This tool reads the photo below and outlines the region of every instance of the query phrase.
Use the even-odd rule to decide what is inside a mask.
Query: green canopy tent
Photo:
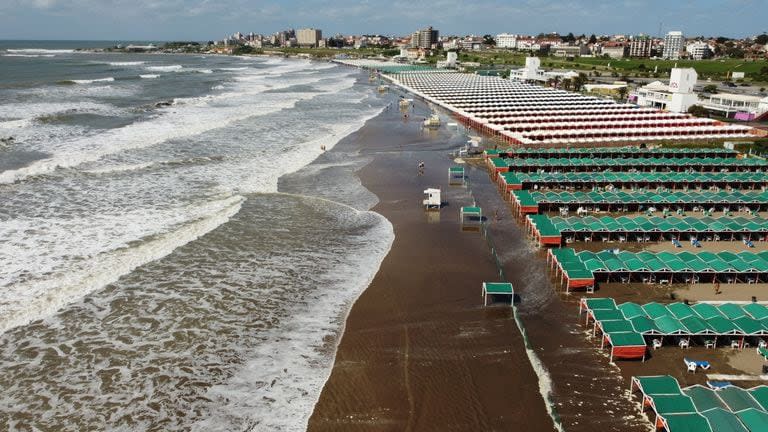
[[[488,296],[504,296],[509,298],[510,302],[510,306],[514,306],[514,289],[511,283],[503,282],[483,282],[482,289],[482,295],[484,302],[484,306],[487,306],[488,300]]]
[[[643,396],[658,395],[682,395],[682,390],[679,385],[677,380],[673,377],[668,375],[661,375],[659,376],[633,376],[631,379],[631,392],[641,392]]]
[[[736,415],[747,428],[750,432],[759,432],[768,431],[768,414],[762,411],[752,408],[735,413]]]
[[[667,432],[713,432],[713,431],[708,420],[700,414],[696,413],[683,413],[679,414],[674,414],[658,415],[656,423],[656,427],[662,429]],[[716,430],[716,432],[720,432],[722,431]]]
[[[713,431],[722,432],[750,432],[742,423],[738,416],[722,408],[714,408],[700,413],[707,419]]]
[[[726,408],[725,404],[720,399],[717,395],[715,390],[699,385],[693,385],[695,386],[688,387],[682,390],[683,393],[691,398],[698,412],[703,412],[715,408],[721,409]]]
[[[761,406],[763,410],[768,411],[768,386],[763,385],[752,388],[749,392],[754,400]]]
[[[751,395],[748,391],[736,386],[728,386],[718,390],[717,394],[729,410],[736,412],[748,409],[757,409],[762,410],[761,406]]]

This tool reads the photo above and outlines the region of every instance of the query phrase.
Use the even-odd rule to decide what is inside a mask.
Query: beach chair
[[[672,239],[672,245],[673,243],[674,247],[678,248],[682,247],[681,243],[675,238]]]
[[[713,339],[706,339],[704,340],[705,348],[709,349],[711,348],[715,348],[715,340]]]
[[[744,239],[744,244],[749,248],[753,248],[754,246],[754,245],[751,240],[746,239],[745,241]]]
[[[711,368],[711,364],[707,361],[694,360],[686,358],[682,359],[688,368],[689,372],[691,371],[695,372],[696,368],[700,368],[703,370],[707,370]],[[693,368],[693,370],[690,369]]]
[[[694,360],[694,361],[699,369],[700,368],[703,370],[708,370],[711,368],[711,364],[707,361],[698,361]]]
[[[732,385],[732,383],[728,381],[706,381],[707,386],[712,389],[715,390],[721,389]]]
[[[692,242],[693,246],[697,248],[703,247],[702,246],[698,239],[693,239]]]
[[[683,337],[678,343],[679,347],[682,349],[686,349],[690,348],[690,344],[688,339],[684,339]]]
[[[652,340],[652,348],[655,350],[662,347],[662,343],[661,339],[658,339],[656,338]]]
[[[758,354],[763,357],[764,361],[768,361],[768,348],[763,347],[759,347],[756,349]]]

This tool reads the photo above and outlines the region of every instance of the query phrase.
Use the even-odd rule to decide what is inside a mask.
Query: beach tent
[[[611,347],[610,356],[611,363],[614,358],[621,359],[640,359],[645,360],[647,347],[643,336],[633,331],[617,331],[612,333],[604,333],[604,343],[608,343]]]
[[[714,408],[700,413],[707,419],[713,431],[720,432],[750,432],[736,415],[722,408]]]
[[[749,391],[752,397],[756,400],[763,410],[768,411],[768,386],[762,385],[753,388]]]
[[[491,295],[505,296],[509,298],[510,306],[514,306],[514,291],[513,287],[511,283],[503,282],[483,282],[482,289],[482,294],[484,302],[484,306],[487,306],[488,296]]]
[[[453,166],[449,168],[449,184],[463,184],[466,178],[465,174],[465,170],[463,166]]]
[[[716,408],[722,409],[727,407],[717,395],[716,391],[701,385],[693,385],[682,390],[684,394],[690,397],[694,404],[698,412],[702,412]]]
[[[652,395],[682,395],[682,390],[674,377],[667,375],[662,375],[660,376],[635,376],[631,378],[631,391],[633,392],[640,391],[644,397]]]
[[[768,431],[768,415],[766,412],[751,408],[736,413],[736,415],[750,432],[761,432]]]
[[[482,210],[480,207],[472,206],[465,206],[460,209],[460,224],[471,223],[482,223]]]
[[[737,412],[748,409],[755,409],[762,410],[761,406],[751,395],[748,391],[736,386],[728,386],[718,390],[717,394],[722,401],[723,401],[727,408],[733,412]]]
[[[710,426],[710,422],[700,414],[696,413],[680,413],[676,414],[657,415],[656,427],[667,432],[713,432],[713,428]],[[717,432],[721,432],[720,430],[714,429]]]

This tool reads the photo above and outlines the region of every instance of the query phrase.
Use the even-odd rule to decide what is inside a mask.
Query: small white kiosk
[[[441,205],[441,189],[429,188],[424,191],[424,197],[423,204],[426,210],[433,209],[440,209]]]

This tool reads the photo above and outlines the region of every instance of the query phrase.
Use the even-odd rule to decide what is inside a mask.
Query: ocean
[[[368,162],[354,151],[325,152],[383,110],[392,100],[377,93],[362,72],[325,62],[265,57],[93,53],[72,51],[78,47],[110,46],[104,43],[0,41],[0,332],[0,427],[5,430],[266,430],[303,431],[331,367],[348,309],[373,277],[394,239],[391,223],[369,209],[378,202],[353,173]]]

